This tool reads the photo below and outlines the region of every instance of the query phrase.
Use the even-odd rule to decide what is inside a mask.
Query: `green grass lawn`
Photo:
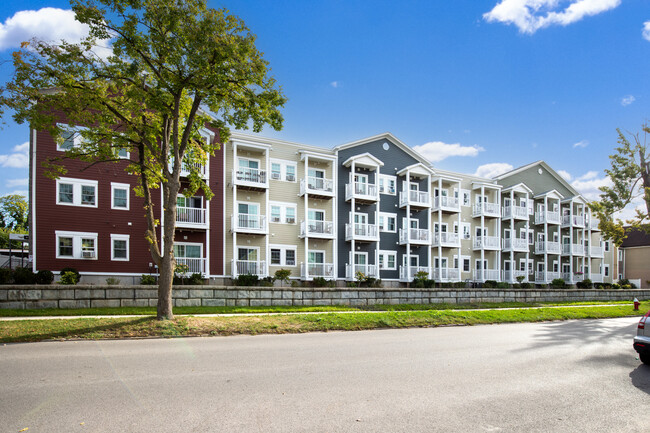
[[[522,308],[510,310],[478,310],[462,311],[446,309],[437,309],[402,311],[367,311],[354,314],[336,313],[257,316],[206,317],[179,317],[171,321],[157,321],[154,317],[131,318],[120,317],[110,318],[93,318],[42,320],[0,321],[0,343],[52,340],[163,337],[250,334],[275,334],[343,330],[347,331],[388,328],[427,327],[451,325],[468,325],[580,319],[608,318],[643,315],[650,307],[650,302],[644,302],[640,310],[635,312],[630,305],[554,308]]]

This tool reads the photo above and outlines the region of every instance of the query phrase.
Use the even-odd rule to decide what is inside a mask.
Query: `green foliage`
[[[555,278],[557,279],[553,279],[550,284],[552,288],[562,288],[566,287],[566,284],[564,280],[560,278]]]
[[[107,285],[119,285],[121,281],[120,279],[113,277],[107,277],[106,280],[105,279]]]
[[[520,284],[525,280],[525,276],[521,275],[516,277],[517,282]]]
[[[414,276],[414,278],[411,284],[413,288],[435,288],[435,281],[429,278],[429,273],[425,271],[418,271]]]
[[[48,270],[39,270],[35,275],[35,283],[38,284],[51,284],[54,279],[54,273]]]
[[[65,267],[60,270],[60,275],[62,275],[66,272],[72,272],[75,276],[75,283],[72,284],[77,284],[80,280],[80,276],[81,278],[79,271],[72,267]]]
[[[577,288],[582,289],[591,289],[593,284],[592,285],[592,281],[589,279],[585,279],[582,281],[578,281],[576,284]]]
[[[612,168],[605,170],[614,185],[610,187],[606,186],[601,187],[600,201],[590,203],[590,208],[600,220],[599,226],[605,238],[610,239],[619,247],[627,235],[623,225],[640,229],[650,233],[650,169],[647,151],[646,140],[650,130],[649,124],[642,124],[643,137],[638,134],[630,134],[632,141],[618,128],[618,145],[615,149],[616,153],[609,156]],[[615,213],[639,198],[643,199],[645,205],[643,209],[637,209],[635,217],[625,222],[614,217]]]
[[[456,288],[466,288],[466,283],[462,281],[458,281],[460,282],[455,282],[453,287]]]
[[[247,274],[243,274],[238,276],[238,278],[233,279],[234,285],[239,286],[257,286],[259,282],[259,276],[255,275]]]
[[[289,278],[291,274],[291,270],[285,269],[280,269],[275,272],[274,276],[276,280],[279,280],[286,285],[289,281]]]
[[[311,282],[311,286],[316,288],[317,287],[335,287],[335,281],[331,280],[328,280],[323,277],[315,277]]]
[[[15,230],[23,230],[18,233],[25,233],[28,228],[28,222],[29,208],[25,196],[14,194],[12,195],[7,195],[0,198],[0,227]]]
[[[59,283],[65,285],[75,285],[78,283],[79,279],[78,274],[75,273],[71,271],[64,271],[66,272],[61,272],[60,279]]]
[[[263,278],[259,281],[260,285],[267,287],[271,287],[274,285],[275,279],[274,277],[268,276]]]
[[[13,277],[15,284],[35,284],[35,275],[31,268],[19,267],[14,270]]]
[[[510,284],[506,282],[498,282],[497,284],[497,288],[503,289],[507,289],[510,288]]]
[[[13,281],[13,271],[8,268],[0,268],[0,284],[11,284]]]
[[[192,273],[188,279],[187,278],[187,283],[190,285],[203,285],[204,283],[204,278],[202,274],[200,273]]]
[[[520,283],[520,288],[524,289],[528,289],[532,288],[532,284],[528,282],[524,282]]]
[[[483,284],[483,288],[497,288],[497,281],[495,280],[486,280]]]
[[[155,285],[157,282],[156,277],[152,275],[144,274],[141,276],[140,283],[142,285]]]

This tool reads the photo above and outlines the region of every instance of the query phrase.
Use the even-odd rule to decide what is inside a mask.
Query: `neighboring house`
[[[627,228],[627,236],[621,245],[618,250],[619,279],[640,280],[642,287],[647,287],[650,280],[650,235],[642,230]]]
[[[435,281],[515,281],[518,275],[531,282],[546,283],[561,277],[571,284],[588,277],[595,281],[610,281],[615,274],[613,252],[606,252],[584,199],[541,160],[491,180],[440,169],[388,132],[328,149],[255,136],[233,133],[205,168],[204,172],[215,197],[207,202],[200,192],[190,199],[179,195],[175,252],[178,262],[189,265],[189,270],[218,281],[247,273],[267,277],[279,269],[290,269],[292,278],[352,280],[361,273],[393,284],[412,281],[417,272],[425,272]],[[98,165],[81,173],[82,162],[68,161],[69,175],[56,181],[44,177],[41,162],[49,156],[62,154],[48,134],[38,131],[32,137],[32,170],[30,181],[34,269],[58,270],[69,265],[78,269],[86,280],[114,276],[137,279],[140,274],[154,272],[144,238],[145,219],[140,210],[143,201],[132,193],[136,178],[125,173],[121,164]]]

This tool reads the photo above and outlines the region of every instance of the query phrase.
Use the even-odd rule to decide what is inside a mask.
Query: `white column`
[[[380,168],[381,167],[377,166],[375,176],[375,181],[374,183],[376,188],[377,194],[376,208],[375,215],[374,223],[376,227],[378,233],[379,239],[375,244],[375,258],[376,278],[380,278],[379,263],[380,236],[379,234],[378,221],[380,210],[380,195],[378,189],[379,184]]]
[[[237,187],[235,184],[235,175],[237,164],[237,146],[236,142],[233,142],[233,179],[231,180],[233,191],[233,212],[234,218],[231,218],[231,224],[237,222],[238,218],[237,193]],[[237,233],[235,227],[231,227],[233,235],[232,255],[231,270],[231,277],[236,279],[237,275],[236,271],[237,249]]]
[[[305,155],[304,174],[305,188],[304,203],[304,210],[305,232],[304,253],[305,273],[304,277],[307,281],[309,279],[308,266],[308,255],[309,235],[308,230],[309,226],[308,213],[308,203],[309,198],[308,189],[308,174],[309,156],[308,154]]]
[[[480,192],[481,198],[481,240],[482,238],[481,247],[481,271],[480,280],[485,281],[485,237],[485,215],[484,217],[485,209],[485,189],[482,184]]]
[[[438,197],[439,201],[438,216],[438,234],[439,238],[438,251],[438,265],[439,279],[441,280],[442,274],[441,270],[442,258],[442,248],[441,244],[442,240],[442,180],[439,176],[438,181]]]
[[[570,224],[569,229],[570,244],[569,255],[569,263],[570,283],[574,282],[573,281],[573,245],[574,241],[573,224],[573,215],[574,217],[573,208],[573,201],[569,201],[569,213],[570,221],[569,219]]]
[[[510,260],[510,267],[511,271],[510,278],[510,282],[514,284],[514,271],[516,267],[514,265],[514,241],[515,237],[514,216],[514,190],[510,190],[510,204],[511,208],[510,221],[510,237],[511,241]]]
[[[462,196],[461,185],[461,181],[458,181],[459,200],[457,217],[459,234],[458,235],[459,239],[458,244],[458,281],[462,280],[461,276],[462,258],[461,253],[462,255],[462,239],[461,235],[462,231],[462,227],[461,222],[462,222],[461,215],[462,214],[461,207],[462,206],[460,202]],[[470,238],[471,236],[471,223],[470,225]]]
[[[545,196],[544,199],[544,253],[544,283],[548,282],[547,276],[548,268],[548,253],[547,249],[548,243],[548,223],[547,219],[549,211],[548,210],[548,196]]]
[[[496,260],[497,280],[501,280],[500,276],[501,266],[501,250],[497,249],[495,252]],[[500,238],[501,236],[501,216],[500,214],[496,219],[497,233],[497,237]],[[496,193],[497,198],[496,203],[499,206],[501,206],[501,195],[500,197],[501,190],[497,188]]]
[[[353,281],[356,275],[355,268],[355,215],[356,210],[355,189],[355,182],[354,178],[356,169],[355,161],[353,160],[351,164],[350,184],[352,189],[351,211],[350,218],[351,216],[350,225],[352,230],[351,233],[351,248],[350,261],[352,272]]]
[[[427,265],[429,273],[429,278],[432,279],[432,247],[430,244],[427,248]],[[431,240],[433,239],[432,220],[430,207],[427,212],[427,228],[430,232]],[[431,192],[432,184],[431,174],[427,174],[427,192],[430,197],[431,204],[433,204],[433,196]]]
[[[526,243],[528,243],[529,230],[530,221],[530,217],[528,214],[528,205],[530,198],[528,192],[526,192],[526,213],[527,217],[525,221],[525,229]],[[525,282],[529,280],[528,276],[529,274],[528,270],[529,262],[530,246],[526,250],[525,277],[526,275]],[[533,204],[533,214],[534,212],[534,202]],[[535,241],[534,236],[533,237],[533,241]]]
[[[269,227],[269,193],[268,188],[264,190],[265,200],[265,209],[264,214],[266,217],[266,226],[265,247],[265,259],[267,262],[265,268],[266,272],[264,276],[268,276],[270,261],[269,239],[270,235],[268,227]],[[265,170],[267,173],[267,177],[266,179],[268,183],[268,174],[270,166],[270,149],[265,149]]]
[[[406,200],[407,204],[406,209],[406,215],[407,227],[402,229],[406,231],[406,238],[407,242],[406,246],[407,250],[406,276],[407,281],[411,280],[410,279],[410,261],[411,255],[410,250],[411,246],[410,241],[410,221],[411,217],[410,212],[410,170],[407,170],[406,175],[406,184],[402,183],[402,194],[406,194]]]

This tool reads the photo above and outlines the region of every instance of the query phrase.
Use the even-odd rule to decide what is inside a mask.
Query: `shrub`
[[[47,270],[40,270],[36,273],[35,278],[35,283],[40,284],[50,284],[52,283],[54,279],[54,275],[51,271]]]
[[[119,285],[121,281],[120,279],[113,277],[107,277],[106,280],[105,279],[107,285]]]
[[[34,284],[35,280],[35,274],[31,269],[23,267],[19,267],[14,270],[13,276],[15,284]]]
[[[234,280],[235,285],[238,286],[257,286],[259,282],[259,275],[243,274],[242,275],[238,275],[240,276]]]
[[[563,288],[567,285],[566,284],[564,280],[560,278],[556,278],[555,280],[554,278],[550,284],[550,285],[555,288]]]
[[[7,268],[0,268],[0,284],[9,284],[13,282],[13,272],[11,269]]]
[[[61,273],[60,278],[60,284],[67,285],[75,285],[78,283],[79,279],[78,275],[71,271],[66,271]]]
[[[295,287],[294,288],[298,287],[302,287],[301,282],[294,280],[292,280],[291,283],[291,287]]]
[[[204,283],[204,279],[202,274],[200,273],[194,273],[190,275],[191,276],[187,279],[187,283],[191,285],[201,285]]]
[[[152,275],[143,274],[141,277],[140,282],[141,285],[155,285],[157,282],[156,277]]]
[[[413,288],[431,288],[435,287],[435,281],[428,278],[429,274],[425,271],[418,271],[415,275],[412,284]]]
[[[262,286],[269,287],[273,286],[275,281],[275,278],[270,276],[268,276],[263,278],[259,281]]]
[[[457,282],[453,283],[453,287],[456,288],[461,288],[461,289],[466,287],[466,283],[461,281],[459,282]]]
[[[486,288],[497,288],[497,284],[498,284],[496,280],[487,280],[483,283],[483,287]]]
[[[289,283],[289,278],[291,274],[291,270],[285,269],[280,269],[275,272],[274,276],[276,280],[279,280],[286,285]]]
[[[60,270],[60,274],[61,276],[66,272],[70,272],[74,273],[76,277],[75,281],[76,282],[72,284],[77,284],[80,280],[80,273],[74,268],[70,267],[66,267]]]
[[[614,290],[619,290],[621,289],[621,285],[615,283],[611,285],[611,289]]]
[[[327,280],[323,277],[315,277],[311,282],[311,286],[314,287],[330,287],[331,282]]]
[[[532,288],[532,284],[528,282],[522,282],[521,284],[520,282],[520,287],[526,289]]]
[[[511,287],[510,286],[509,283],[505,282],[498,282],[497,284],[497,288],[503,289],[507,289]]]
[[[525,280],[525,276],[521,275],[516,277],[517,282],[520,284]]]
[[[592,288],[592,282],[590,279],[586,279],[582,281],[579,281],[576,283],[576,287],[580,289],[588,289]]]

